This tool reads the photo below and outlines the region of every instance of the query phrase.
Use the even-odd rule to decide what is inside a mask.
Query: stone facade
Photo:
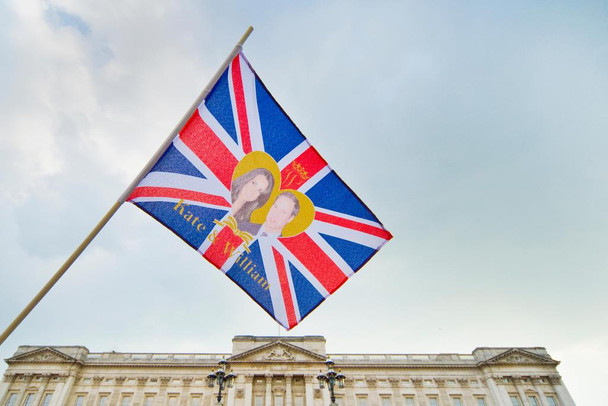
[[[223,357],[228,361],[230,370],[237,374],[235,385],[224,394],[223,403],[227,406],[328,406],[330,402],[328,390],[319,388],[316,376],[326,369],[324,363],[327,358],[324,338],[320,336],[288,337],[235,336],[232,354],[206,353],[177,354],[159,353],[91,353],[83,346],[20,346],[15,354],[7,360],[8,367],[0,384],[0,405],[19,406],[57,405],[98,406],[122,405],[137,406],[211,406],[216,404],[217,388],[207,388],[205,378]],[[345,388],[336,390],[336,403],[343,406],[575,406],[574,402],[556,370],[558,363],[541,347],[528,348],[477,348],[470,354],[332,354],[331,358],[346,377]]]

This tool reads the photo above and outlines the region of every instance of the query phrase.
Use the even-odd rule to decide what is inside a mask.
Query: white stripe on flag
[[[314,175],[298,188],[298,191],[305,193],[307,192],[320,181],[332,171],[330,167],[327,164],[326,166]]]
[[[278,162],[279,169],[282,170],[288,165],[292,162],[311,146],[307,140],[304,140],[298,145],[293,149]]]
[[[338,217],[368,225],[376,227],[380,229],[383,229],[382,225],[375,221],[369,220],[354,216],[348,215],[344,213],[338,212],[331,210],[325,208],[315,207],[315,211],[318,212]]]
[[[329,256],[332,260],[340,269],[347,277],[351,277],[355,273],[352,269],[336,251],[328,244],[326,240],[322,238],[319,234],[311,230],[307,230],[307,233],[312,240],[316,243],[323,252]]]
[[[283,258],[284,264],[291,294],[292,301],[295,314],[297,322],[299,323],[301,319],[301,315],[299,309],[299,307],[296,294],[295,289],[292,278],[290,266],[288,262],[284,256]]]
[[[330,294],[309,270],[279,241],[281,240],[276,240],[275,247],[283,256],[287,260],[293,264],[298,270],[315,288],[324,298],[328,297]]]
[[[228,71],[228,81],[230,100],[230,104],[231,106],[235,129],[237,137],[238,143],[241,149],[243,144],[240,129],[240,125],[239,120],[234,91],[233,75],[232,70],[232,63],[230,63]]]
[[[222,126],[212,114],[208,109],[205,104],[201,104],[199,108],[199,113],[204,122],[206,123],[239,162],[244,156],[242,149],[237,145],[233,139]]]
[[[176,198],[156,197],[139,197],[131,200],[131,202],[137,203],[152,202],[159,202],[178,203],[181,199]],[[214,205],[212,204],[195,201],[185,200],[184,198],[183,202],[191,206],[197,206],[214,209],[220,210],[228,212],[230,210],[223,206]]]
[[[255,80],[255,77],[243,55],[239,58],[241,69],[241,73],[248,120],[249,129],[252,151],[264,151],[264,147],[258,108],[257,99]]]
[[[322,233],[369,247],[375,249],[377,249],[387,241],[382,238],[348,228],[317,220],[313,220],[312,224],[309,226],[308,230],[318,233]]]
[[[267,281],[269,282],[269,290],[274,312],[274,316],[285,328],[289,328],[285,305],[280,281],[272,248],[272,240],[276,240],[273,238],[265,238],[263,237],[258,239],[262,259]]]
[[[155,171],[156,172],[150,172],[140,183],[137,187],[158,187],[175,188],[199,192],[217,196],[217,183],[198,177],[176,173]]]
[[[188,146],[184,144],[179,137],[174,138],[173,144],[178,151],[189,161],[210,181],[217,184],[217,189],[215,194],[219,195],[223,197],[230,202],[231,198],[230,192],[216,176],[198,157]]]

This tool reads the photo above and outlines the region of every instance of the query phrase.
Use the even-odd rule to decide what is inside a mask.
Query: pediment
[[[322,362],[326,360],[324,356],[283,341],[276,341],[261,346],[231,357],[228,361],[233,362],[242,362],[271,363],[275,362],[280,363],[292,362],[296,363],[307,362]]]
[[[78,362],[76,359],[61,352],[51,347],[44,347],[38,349],[17,355],[6,360],[7,363],[25,362],[28,363],[69,363]]]
[[[515,349],[515,348],[507,351],[491,358],[486,362],[489,364],[546,364],[557,365],[558,362],[549,357],[543,356],[521,349]]]

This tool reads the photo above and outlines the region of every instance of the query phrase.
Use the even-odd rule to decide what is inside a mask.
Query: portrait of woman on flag
[[[268,201],[274,186],[274,178],[270,171],[264,168],[256,168],[234,179],[231,185],[232,214],[236,219],[239,230],[250,232],[249,230],[251,223],[251,215],[253,211],[263,206]]]

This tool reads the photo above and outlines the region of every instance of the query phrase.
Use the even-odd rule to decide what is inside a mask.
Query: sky
[[[184,114],[250,24],[255,30],[244,46],[245,54],[272,94],[325,159],[373,211],[395,237],[368,264],[288,335],[325,335],[329,353],[470,353],[478,346],[543,346],[561,364],[558,368],[575,401],[581,405],[602,403],[608,355],[608,159],[608,5],[604,2],[311,1],[307,2],[187,1],[174,2],[130,0],[118,2],[8,0],[0,3],[0,225],[0,329],[6,328],[110,208]],[[187,245],[130,203],[123,206],[66,274],[0,348],[0,358],[9,358],[20,345],[83,345],[92,351],[153,352],[230,352],[233,335],[287,335],[255,302]]]

